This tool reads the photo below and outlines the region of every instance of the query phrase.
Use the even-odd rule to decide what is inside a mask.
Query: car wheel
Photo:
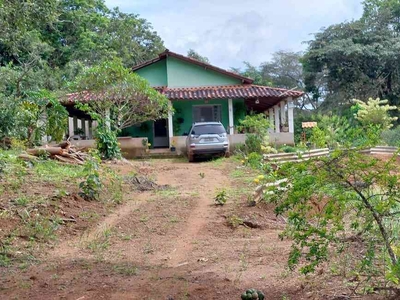
[[[194,162],[195,160],[195,158],[193,154],[189,154],[188,157],[189,162]]]

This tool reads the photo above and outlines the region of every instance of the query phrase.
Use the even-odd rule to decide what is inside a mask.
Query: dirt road
[[[157,192],[129,193],[125,202],[110,213],[100,217],[96,226],[60,242],[43,257],[42,261],[24,270],[17,270],[1,280],[0,299],[161,299],[239,299],[242,292],[248,288],[258,288],[266,294],[266,299],[319,299],[316,293],[303,291],[304,282],[286,271],[286,261],[290,243],[279,241],[278,234],[282,224],[268,207],[248,207],[246,203],[249,187],[241,174],[234,177],[235,165],[227,161],[189,164],[183,161],[153,160],[149,162],[135,162],[135,168],[153,178],[159,185],[169,185],[166,189]],[[224,208],[213,205],[213,198],[220,188],[226,188],[230,197]],[[255,229],[243,226],[231,228],[244,219],[249,219],[262,227]],[[132,171],[129,167],[124,167],[123,174]]]

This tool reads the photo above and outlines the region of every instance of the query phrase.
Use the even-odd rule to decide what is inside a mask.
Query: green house
[[[281,89],[264,86],[254,85],[253,80],[200,61],[166,50],[156,58],[133,67],[132,71],[143,77],[157,90],[164,95],[171,101],[173,109],[168,118],[154,121],[150,121],[127,128],[122,131],[120,139],[121,147],[126,146],[129,156],[135,156],[138,148],[143,146],[146,137],[152,148],[170,148],[173,144],[179,153],[185,151],[185,140],[191,126],[194,122],[219,121],[224,125],[229,135],[230,144],[234,145],[245,141],[245,135],[238,132],[237,127],[241,119],[251,112],[264,113],[270,118],[270,141],[274,144],[294,144],[294,130],[293,101],[304,93],[298,91]],[[81,140],[76,131],[84,132],[84,141],[79,141],[80,145],[94,145],[92,138],[97,123],[74,107],[73,93],[68,100],[65,104],[70,114],[68,134],[74,140]]]
[[[137,137],[147,137],[153,148],[168,148],[173,144],[178,147],[183,147],[185,138],[193,122],[220,121],[226,128],[231,137],[231,142],[244,142],[244,137],[238,133],[236,129],[239,122],[246,114],[252,111],[269,115],[272,127],[271,134],[272,141],[278,144],[290,144],[294,143],[293,100],[303,94],[299,91],[287,90],[253,85],[253,80],[225,70],[167,50],[154,59],[143,63],[132,68],[137,74],[148,80],[151,85],[161,93],[165,94],[172,103],[175,112],[167,119],[152,121],[125,129],[122,134],[126,136]]]

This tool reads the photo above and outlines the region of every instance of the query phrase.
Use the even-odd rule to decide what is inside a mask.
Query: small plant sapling
[[[214,199],[214,203],[217,205],[222,206],[226,204],[228,198],[227,191],[225,189],[221,189],[217,194],[215,198]]]
[[[96,151],[92,151],[91,154],[85,163],[83,172],[85,176],[85,180],[80,183],[79,186],[81,191],[80,191],[79,195],[86,200],[90,201],[99,199],[100,192],[102,188],[102,184],[100,178],[100,171],[99,173],[100,165],[100,159]]]

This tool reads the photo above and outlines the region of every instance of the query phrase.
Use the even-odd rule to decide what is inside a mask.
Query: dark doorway
[[[169,146],[168,128],[167,125],[167,119],[163,119],[155,121],[154,122],[154,143],[153,147],[156,148],[168,148]]]

